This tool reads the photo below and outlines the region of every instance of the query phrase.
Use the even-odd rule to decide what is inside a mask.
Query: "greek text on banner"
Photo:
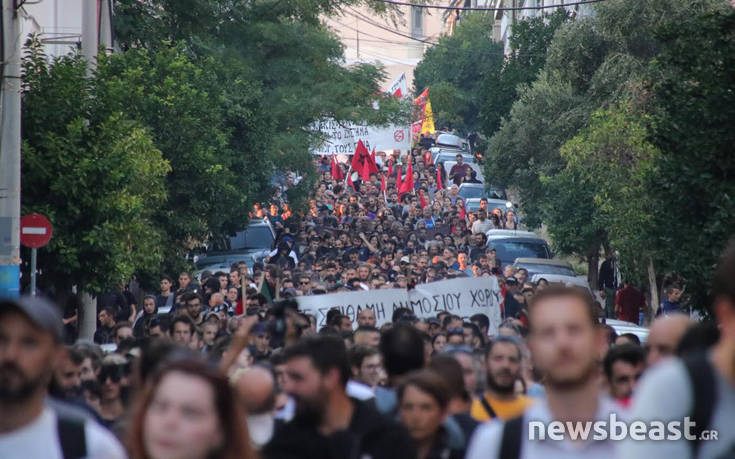
[[[467,319],[478,312],[487,315],[490,320],[489,334],[496,334],[501,320],[500,313],[500,291],[497,280],[493,277],[481,277],[479,278],[461,278],[418,285],[415,290],[390,289],[348,292],[297,297],[299,308],[302,312],[316,316],[318,329],[326,325],[326,314],[331,308],[336,308],[349,317],[356,327],[359,312],[365,309],[372,309],[375,313],[378,327],[387,322],[391,322],[393,311],[401,307],[410,308],[418,318],[424,319],[434,317],[440,312],[445,311]]]

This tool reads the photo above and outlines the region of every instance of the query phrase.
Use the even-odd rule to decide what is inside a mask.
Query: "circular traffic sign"
[[[21,244],[27,247],[34,248],[39,248],[45,246],[49,241],[52,235],[53,231],[52,225],[44,215],[38,214],[30,214],[21,218],[20,225],[21,232],[20,237]]]

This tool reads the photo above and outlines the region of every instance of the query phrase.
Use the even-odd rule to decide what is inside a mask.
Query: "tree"
[[[101,83],[96,97],[107,101],[105,108],[111,112],[122,112],[149,127],[157,147],[171,164],[172,171],[166,178],[168,201],[155,210],[154,219],[166,236],[167,259],[180,258],[185,250],[206,240],[210,235],[234,232],[246,224],[249,205],[264,189],[270,176],[271,169],[263,156],[256,153],[265,149],[266,143],[258,134],[269,126],[257,117],[263,109],[260,85],[246,78],[222,80],[219,72],[214,71],[215,60],[208,58],[195,60],[176,46],[154,50],[136,49],[98,59],[98,77]]]
[[[732,154],[735,137],[731,122],[735,117],[735,95],[732,90],[735,77],[735,12],[729,4],[724,2],[695,2],[694,13],[684,23],[673,17],[663,22],[655,32],[658,39],[668,44],[652,62],[646,88],[652,92],[650,131],[652,142],[663,152],[646,184],[646,198],[651,200],[652,211],[648,234],[650,243],[664,262],[667,270],[681,274],[685,278],[692,305],[699,308],[706,308],[712,300],[707,297],[711,271],[735,224],[735,159]]]
[[[414,70],[414,87],[417,96],[425,87],[430,87],[430,95],[435,122],[439,126],[446,126],[469,132],[479,129],[481,121],[479,117],[482,106],[483,76],[489,72],[497,72],[502,67],[504,58],[502,44],[493,42],[491,35],[493,20],[492,16],[478,13],[463,16],[453,35],[444,35],[439,38],[438,44],[427,49],[422,59]]]
[[[39,265],[43,272],[38,286],[64,295],[75,284],[79,291],[98,293],[127,280],[140,267],[161,264],[163,231],[152,220],[153,210],[166,201],[164,178],[171,168],[154,145],[150,133],[144,125],[117,112],[104,109],[106,101],[94,97],[100,80],[95,77],[87,77],[87,65],[80,56],[70,56],[54,59],[50,66],[41,52],[40,42],[36,40],[27,48],[29,54],[24,60],[22,188],[23,213],[37,212],[47,214],[54,227],[54,236],[48,246],[39,251]]]
[[[513,104],[520,96],[519,88],[534,81],[545,64],[546,60],[547,49],[557,29],[571,18],[565,9],[561,8],[553,12],[532,18],[528,18],[517,22],[513,27],[510,39],[510,52],[501,66],[495,66],[484,68],[481,85],[481,104],[480,112],[482,133],[488,137],[492,136],[500,127],[502,118],[508,115]]]
[[[652,165],[659,157],[658,151],[647,141],[647,131],[640,114],[634,111],[628,103],[609,109],[600,109],[593,114],[587,127],[561,147],[560,153],[566,164],[565,169],[550,177],[542,177],[545,192],[554,199],[543,200],[543,214],[555,246],[565,253],[579,255],[588,261],[591,281],[596,281],[597,262],[600,247],[609,245],[620,251],[624,277],[639,284],[646,282],[648,263],[656,257],[642,228],[649,227],[652,209],[649,201],[640,198],[644,193],[643,185],[650,173]]]

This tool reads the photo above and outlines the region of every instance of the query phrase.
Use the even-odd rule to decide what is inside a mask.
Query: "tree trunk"
[[[588,281],[590,285],[591,291],[595,292],[597,288],[599,276],[599,255],[596,253],[587,257],[588,265]]]
[[[82,291],[83,292],[79,293],[82,307],[81,321],[79,323],[79,339],[87,339],[91,341],[93,340],[97,324],[96,320],[97,314],[97,298],[91,295],[90,293]]]
[[[655,316],[657,311],[659,307],[659,301],[658,288],[654,266],[653,261],[651,257],[649,257],[648,270],[648,282],[649,286],[650,298],[649,314],[646,314],[646,318],[650,321]]]

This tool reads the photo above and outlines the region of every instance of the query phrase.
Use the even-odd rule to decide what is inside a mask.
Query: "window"
[[[414,37],[419,37],[423,38],[423,8],[411,7],[411,35]]]

